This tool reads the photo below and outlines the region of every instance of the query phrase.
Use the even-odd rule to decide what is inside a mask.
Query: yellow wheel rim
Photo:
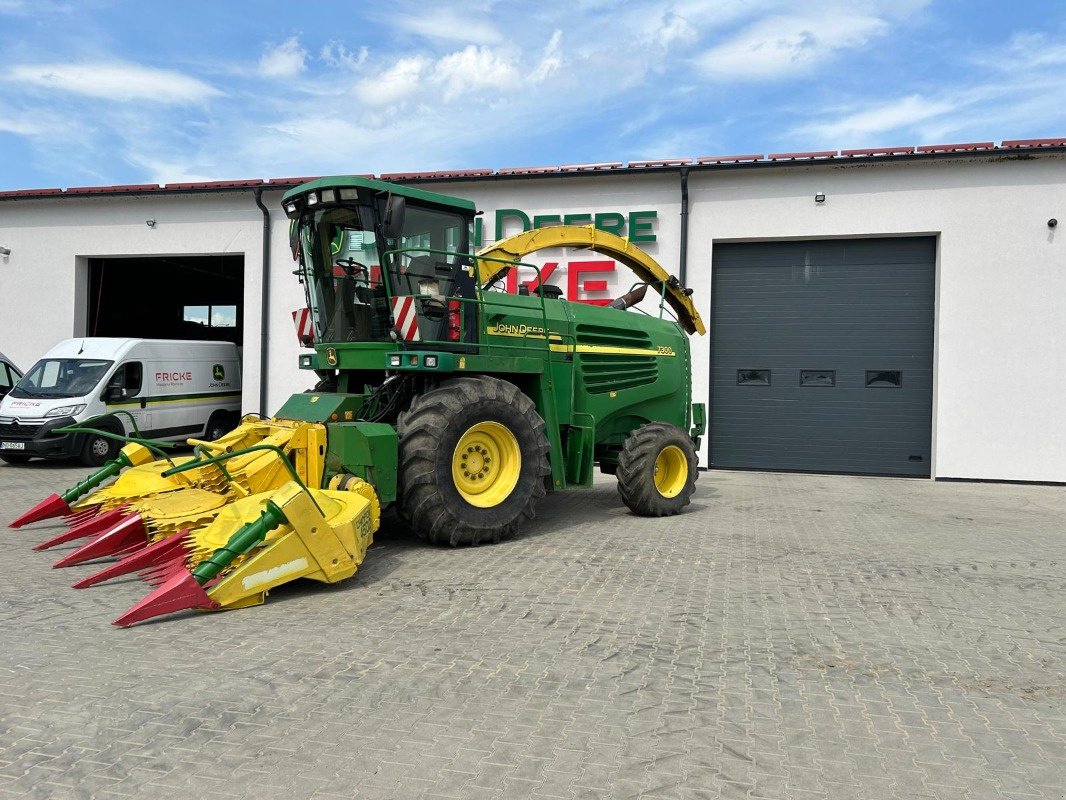
[[[474,425],[462,435],[453,453],[452,460],[452,474],[454,483],[461,496],[470,504],[482,508],[494,507],[505,501],[516,487],[521,471],[521,451],[514,435],[507,427],[499,423],[486,421]]]
[[[682,491],[686,484],[688,476],[688,463],[684,453],[678,446],[668,445],[657,455],[654,466],[654,480],[656,488],[661,495],[666,498],[676,497]]]

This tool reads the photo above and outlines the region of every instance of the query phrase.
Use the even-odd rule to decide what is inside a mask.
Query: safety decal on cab
[[[417,315],[415,307],[414,298],[410,296],[397,296],[392,298],[392,307],[394,326],[404,341],[418,341],[420,337],[418,328]]]

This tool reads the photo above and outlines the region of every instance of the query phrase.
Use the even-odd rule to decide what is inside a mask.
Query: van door
[[[130,415],[135,421],[137,430],[143,435],[151,430],[151,415],[148,405],[148,393],[145,387],[143,377],[144,368],[141,361],[128,361],[119,366],[108,381],[103,396],[106,413],[123,412],[117,414],[128,435],[136,435],[130,421]]]

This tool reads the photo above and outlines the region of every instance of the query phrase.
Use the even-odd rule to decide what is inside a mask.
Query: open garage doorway
[[[228,341],[243,346],[244,255],[219,255],[215,256],[166,256],[89,258],[87,336]]]

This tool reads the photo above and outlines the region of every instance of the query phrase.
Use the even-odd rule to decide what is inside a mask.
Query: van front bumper
[[[0,455],[7,455],[48,458],[66,458],[79,454],[84,438],[84,434],[70,433],[56,433],[55,429],[74,424],[76,420],[72,417],[62,417],[48,420],[42,423],[38,420],[29,421],[6,417],[0,417]]]

